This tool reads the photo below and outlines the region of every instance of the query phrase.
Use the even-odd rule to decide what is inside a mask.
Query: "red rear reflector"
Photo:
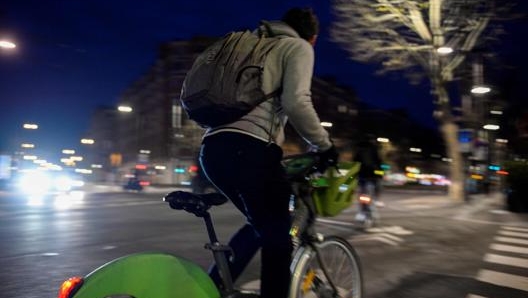
[[[147,169],[147,165],[141,164],[137,164],[135,167],[136,169],[141,170],[145,170]]]
[[[371,198],[369,196],[361,195],[359,197],[359,201],[363,203],[369,203],[371,202]]]
[[[149,186],[150,184],[150,182],[148,181],[141,181],[138,183],[142,186]]]
[[[83,278],[81,277],[72,277],[65,281],[64,281],[59,290],[59,292],[57,298],[71,298],[81,286],[83,283]]]

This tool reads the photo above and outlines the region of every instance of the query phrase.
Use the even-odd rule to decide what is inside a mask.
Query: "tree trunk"
[[[440,128],[446,145],[446,152],[449,158],[451,158],[450,173],[450,177],[451,183],[448,194],[451,199],[458,202],[463,202],[465,198],[464,184],[464,161],[460,149],[458,137],[458,125],[452,121],[444,120],[441,124]]]
[[[433,85],[436,92],[440,110],[439,122],[440,126],[440,130],[442,134],[446,148],[446,154],[451,160],[449,178],[451,182],[448,193],[449,197],[456,202],[464,202],[465,198],[465,184],[464,161],[459,142],[458,135],[459,128],[455,121],[451,111],[451,106],[448,94],[439,75],[436,79],[432,79]]]

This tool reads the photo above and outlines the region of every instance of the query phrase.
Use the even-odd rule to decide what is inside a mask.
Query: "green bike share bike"
[[[317,216],[327,217],[336,215],[351,204],[357,184],[358,163],[343,162],[321,174],[316,171],[318,156],[312,153],[304,153],[283,158],[283,162],[294,191],[292,198],[292,227],[290,232],[295,247],[291,265],[292,279],[290,289],[290,297],[295,298],[307,297],[330,298],[363,298],[363,281],[359,257],[348,241],[338,236],[325,236],[316,232],[315,225]],[[204,247],[211,251],[223,281],[222,292],[218,289],[205,271],[197,264],[187,259],[165,253],[137,253],[121,257],[105,264],[83,277],[73,277],[66,280],[60,288],[58,298],[256,298],[258,294],[245,292],[235,288],[228,269],[229,247],[220,243],[217,238],[209,210],[213,206],[217,206],[227,202],[227,198],[217,193],[197,194],[181,191],[170,192],[162,199],[174,209],[187,211],[198,217],[203,218],[210,242]]]

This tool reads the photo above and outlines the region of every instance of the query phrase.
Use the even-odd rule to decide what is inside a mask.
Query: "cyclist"
[[[283,37],[269,53],[265,62],[263,84],[266,93],[282,88],[280,95],[261,104],[248,114],[235,122],[206,130],[202,143],[200,161],[208,178],[220,192],[227,196],[246,218],[247,222],[230,239],[229,244],[233,250],[233,257],[229,265],[234,281],[238,277],[260,248],[261,250],[261,286],[260,293],[262,298],[287,298],[289,288],[292,245],[289,233],[291,222],[289,208],[291,188],[281,164],[285,125],[288,120],[304,140],[315,150],[320,153],[321,159],[330,163],[337,162],[338,154],[326,130],[320,125],[320,121],[312,103],[310,90],[314,63],[314,46],[319,28],[317,17],[310,8],[292,8],[286,12],[281,20],[265,22],[256,30],[267,30],[270,35]],[[210,270],[210,275],[217,285],[221,286],[220,277],[214,264]]]
[[[373,196],[372,199],[375,205],[381,207],[385,205],[380,199],[380,182],[379,184],[380,176],[375,172],[381,169],[381,159],[376,142],[376,141],[372,135],[366,135],[361,137],[358,143],[354,157],[354,161],[357,161],[361,163],[360,171],[358,173],[360,190],[366,191],[372,189],[374,191],[367,191]]]

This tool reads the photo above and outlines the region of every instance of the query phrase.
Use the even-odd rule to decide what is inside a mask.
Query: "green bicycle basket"
[[[326,172],[320,177],[313,179],[311,182],[314,189],[312,195],[316,213],[320,216],[327,217],[335,216],[351,205],[358,182],[358,174],[360,167],[360,162],[340,162],[338,166],[339,171],[332,167],[326,170]]]

